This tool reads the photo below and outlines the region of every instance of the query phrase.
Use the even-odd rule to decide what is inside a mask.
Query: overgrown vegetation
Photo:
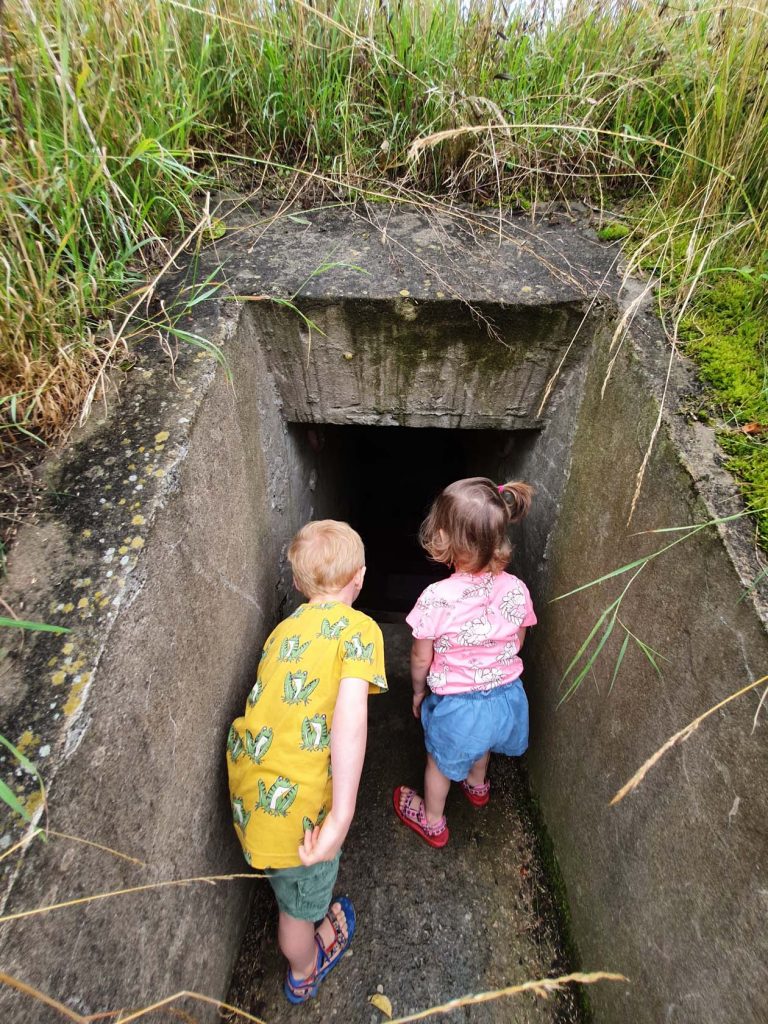
[[[768,222],[768,61],[765,0],[746,3],[565,0],[561,3],[442,0],[287,0],[125,0],[120,4],[78,0],[0,0],[3,35],[0,82],[0,416],[0,440],[24,430],[45,440],[66,432],[104,361],[120,353],[110,326],[120,298],[141,286],[200,219],[203,190],[234,174],[240,186],[286,181],[285,167],[311,176],[314,190],[346,199],[372,193],[512,206],[533,212],[542,200],[582,198],[598,211],[631,198],[632,265],[652,267],[660,277],[671,322],[684,312],[686,337],[708,380],[734,377],[742,415],[766,402],[761,374],[764,340],[760,329],[733,342],[729,326],[709,331],[706,308],[690,298],[741,289],[757,322],[765,309],[765,233]],[[760,495],[765,478],[740,451],[733,461]],[[725,346],[703,340],[711,335],[726,338]]]

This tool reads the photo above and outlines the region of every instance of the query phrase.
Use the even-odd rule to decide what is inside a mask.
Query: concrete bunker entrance
[[[367,576],[357,605],[379,622],[384,633],[389,694],[369,700],[368,748],[356,813],[336,889],[352,896],[361,925],[355,940],[354,956],[326,984],[334,1014],[355,1015],[376,986],[397,994],[402,1011],[409,1012],[514,977],[556,976],[572,969],[560,929],[561,914],[542,863],[537,832],[530,817],[527,776],[519,763],[495,757],[491,770],[495,809],[491,814],[471,808],[454,785],[446,809],[453,835],[436,873],[435,853],[397,822],[391,804],[393,787],[401,782],[423,791],[424,749],[420,725],[412,716],[409,668],[410,632],[403,619],[425,586],[451,571],[430,561],[418,542],[418,528],[434,496],[451,481],[471,475],[488,475],[497,480],[514,478],[536,443],[538,430],[520,431],[294,423],[287,426],[295,450],[311,454],[310,476],[315,516],[345,519],[361,533],[366,545]],[[279,1019],[283,964],[272,941],[274,909],[266,886],[258,890],[228,1000],[268,1019]],[[526,1006],[518,1020],[570,1024],[581,1019],[575,993],[565,992],[547,1006]],[[501,1003],[484,1011],[483,1021],[508,1021],[508,1007]],[[430,897],[409,894],[409,886],[417,879],[429,879]],[[493,936],[488,942],[478,941],[478,928]]]
[[[538,854],[537,838],[527,813],[527,781],[517,765],[500,758],[491,775],[501,805],[493,815],[474,814],[455,786],[446,809],[455,831],[436,880],[432,852],[398,822],[391,808],[392,790],[399,782],[423,789],[424,751],[420,725],[412,716],[409,665],[410,633],[403,620],[423,588],[449,571],[431,562],[418,544],[418,528],[434,496],[451,481],[468,476],[487,476],[494,480],[525,479],[533,456],[549,441],[562,446],[565,429],[557,420],[554,432],[536,413],[549,380],[560,365],[563,386],[571,387],[579,359],[561,361],[583,313],[577,306],[472,311],[458,303],[436,304],[432,313],[411,302],[304,304],[301,325],[291,313],[260,310],[245,319],[262,359],[263,407],[273,410],[264,422],[262,443],[271,484],[274,529],[286,544],[291,530],[310,517],[350,521],[365,541],[368,573],[357,605],[378,620],[384,632],[390,693],[370,705],[368,749],[357,809],[339,879],[339,891],[350,892],[365,928],[356,938],[356,955],[341,976],[329,979],[335,1011],[354,1013],[374,987],[409,993],[412,1010],[513,977],[539,977],[568,970],[555,907]],[[273,909],[268,891],[259,890],[233,982],[232,1002],[267,1016],[280,1012],[279,992],[282,962],[269,941]],[[546,540],[557,494],[565,477],[560,460],[547,455],[537,473],[543,490],[528,538],[516,527],[514,569],[524,580]],[[432,877],[433,893],[429,900],[406,898],[405,878]],[[576,1001],[568,994],[552,1008],[551,1020],[577,1020]],[[295,601],[286,572],[282,607],[289,611]],[[495,933],[494,942],[477,942],[477,928]],[[487,1019],[508,1019],[501,1005]],[[278,396],[275,404],[263,382],[269,380]],[[320,327],[323,335],[306,331],[307,320]],[[464,950],[460,964],[450,953],[455,947]]]
[[[434,497],[450,482],[467,476],[486,475],[507,479],[513,475],[520,450],[534,442],[536,431],[465,430],[457,429],[326,425],[315,428],[293,427],[298,433],[307,432],[309,442],[317,448],[317,478],[333,481],[328,516],[349,521],[365,541],[368,570],[358,605],[382,621],[400,621],[426,585],[446,575],[447,569],[430,561],[418,542],[418,528]]]
[[[231,301],[197,318],[193,329],[224,344],[232,379],[203,354],[180,354],[173,394],[156,358],[128,378],[119,421],[94,428],[62,461],[53,519],[24,533],[27,565],[3,596],[33,619],[77,626],[74,677],[56,636],[26,637],[11,692],[52,750],[44,765],[56,827],[145,857],[154,878],[211,876],[244,870],[224,789],[222,757],[228,723],[242,711],[262,641],[296,602],[284,555],[290,537],[307,519],[337,516],[354,520],[367,542],[371,570],[365,604],[384,624],[391,694],[371,700],[368,759],[338,887],[354,898],[360,923],[351,954],[301,1019],[362,1019],[379,985],[406,1014],[463,994],[562,972],[532,861],[532,833],[519,826],[520,780],[509,760],[493,766],[494,797],[489,815],[478,815],[457,792],[449,797],[450,844],[437,855],[402,827],[390,809],[394,784],[421,784],[424,741],[410,711],[407,629],[398,621],[432,569],[416,545],[415,529],[431,497],[449,479],[474,473],[533,481],[537,499],[516,540],[513,568],[529,585],[540,620],[523,650],[532,717],[528,770],[570,898],[572,933],[587,969],[619,970],[634,983],[589,988],[596,1021],[763,1021],[759,983],[768,961],[762,917],[766,751],[755,690],[654,766],[653,775],[616,809],[608,804],[617,789],[669,735],[766,663],[765,596],[746,521],[737,543],[703,530],[652,564],[622,606],[622,621],[666,657],[661,674],[631,644],[614,681],[619,629],[583,690],[561,705],[563,669],[604,611],[611,594],[595,586],[566,601],[549,600],[656,547],[653,529],[732,515],[733,490],[705,448],[712,431],[658,405],[668,379],[665,341],[650,312],[637,316],[623,344],[611,347],[612,299],[595,301],[615,257],[570,228],[507,225],[513,237],[488,249],[471,239],[446,254],[447,235],[414,214],[391,218],[388,236],[441,249],[441,278],[424,279],[422,260],[403,263],[364,231],[351,239],[332,211],[316,229],[284,219],[284,236],[254,263],[233,231],[233,293],[252,298],[233,319]],[[281,993],[283,964],[274,946],[274,907],[267,886],[229,885],[170,888],[118,902],[98,901],[82,913],[49,914],[3,929],[4,970],[88,1013],[149,1003],[161,994],[188,989],[221,994],[241,949],[230,1001],[267,1020],[288,1020]],[[144,867],[32,843],[12,871],[5,905],[10,912],[55,903],[64,893],[118,890],[147,881]],[[467,1007],[472,1021],[559,1019],[550,1003]],[[314,276],[318,253],[328,253],[329,239],[367,269]],[[657,423],[660,429],[631,532],[626,524],[639,466]],[[0,1017],[26,1024],[30,1011],[12,993],[0,993]],[[299,311],[266,300],[265,288],[298,298]],[[256,890],[252,925],[243,947],[244,908]],[[689,394],[685,368],[674,366],[677,397]],[[533,257],[544,252],[551,274]]]

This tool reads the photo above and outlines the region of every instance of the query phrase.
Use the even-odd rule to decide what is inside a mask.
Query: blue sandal
[[[317,957],[314,970],[308,977],[297,981],[288,969],[284,985],[284,993],[291,1004],[300,1004],[316,996],[320,985],[333,968],[337,965],[349,947],[356,928],[356,917],[352,902],[346,897],[339,897],[331,902],[339,904],[347,925],[347,932],[345,936],[339,920],[330,909],[326,915],[334,930],[334,939],[328,947],[324,946],[318,934],[314,935],[317,948]]]

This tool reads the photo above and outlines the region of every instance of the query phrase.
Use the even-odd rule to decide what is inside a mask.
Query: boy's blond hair
[[[359,534],[346,523],[329,519],[309,522],[296,534],[288,550],[288,555],[297,588],[309,598],[321,593],[338,591],[348,584],[357,571],[365,565],[364,546]]]

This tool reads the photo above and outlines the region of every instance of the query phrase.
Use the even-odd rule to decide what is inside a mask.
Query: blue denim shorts
[[[488,751],[513,756],[523,755],[528,745],[528,702],[521,682],[518,678],[513,682],[490,690],[441,696],[430,692],[421,705],[421,719],[424,730],[426,748],[443,775],[452,780],[459,781],[465,780],[472,765]]]

